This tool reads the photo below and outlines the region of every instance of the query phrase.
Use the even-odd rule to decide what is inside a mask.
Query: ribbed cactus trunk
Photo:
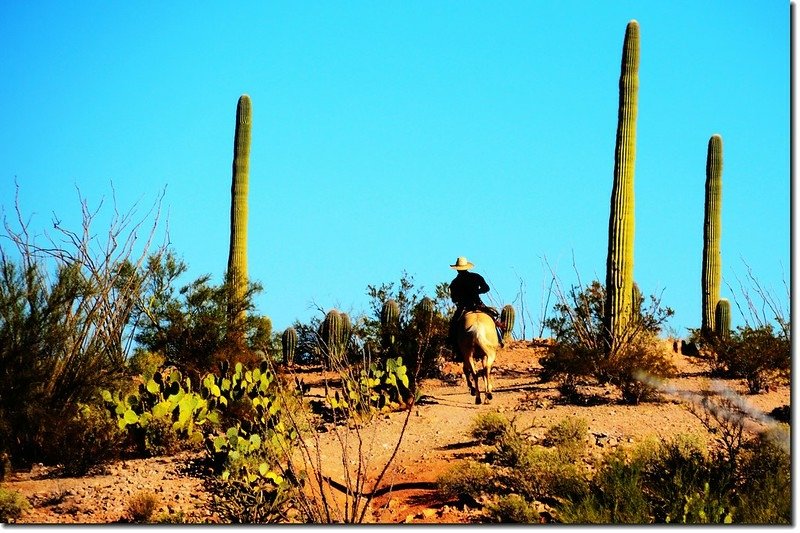
[[[609,231],[606,279],[605,326],[609,353],[615,349],[627,326],[632,310],[634,251],[634,178],[637,107],[639,54],[640,45],[638,21],[632,20],[627,26],[624,42],[619,85],[619,105],[615,155],[614,178],[610,206]]]
[[[395,344],[399,330],[399,312],[400,314],[399,304],[394,299],[390,299],[383,303],[380,316],[381,332],[381,340],[385,357],[393,357]]]
[[[512,332],[514,327],[515,319],[515,310],[512,305],[508,304],[502,308],[500,316],[500,322],[502,323],[503,335],[503,342],[507,343],[513,340]]]
[[[294,358],[298,340],[296,329],[290,326],[283,333],[281,338],[282,350],[283,364],[287,366],[292,366],[294,362]]]
[[[249,186],[249,159],[251,140],[251,101],[249,96],[245,94],[239,98],[237,106],[232,173],[231,200],[231,220],[230,243],[228,263],[229,280],[232,286],[234,297],[240,303],[246,291],[248,282],[247,253],[248,190]],[[245,317],[240,304],[236,304],[237,312],[230,318],[240,321]]]
[[[707,156],[705,192],[702,273],[702,317],[701,332],[705,337],[711,332],[715,331],[715,314],[717,303],[719,299],[721,279],[721,253],[720,248],[721,224],[722,176],[723,161],[722,140],[721,135],[715,134],[709,139]]]
[[[729,300],[723,298],[718,301],[715,310],[715,320],[714,331],[717,338],[726,339],[730,336],[731,323],[730,312],[730,304]]]

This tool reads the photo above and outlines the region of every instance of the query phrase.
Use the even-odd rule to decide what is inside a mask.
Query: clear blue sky
[[[524,280],[529,334],[538,332],[544,291],[550,280],[545,257],[566,287],[580,278],[604,280],[622,42],[627,21],[637,19],[642,30],[636,173],[635,278],[645,294],[663,291],[663,301],[677,311],[669,326],[680,335],[699,325],[704,180],[707,143],[713,133],[724,136],[722,257],[724,281],[737,289],[749,263],[758,279],[787,305],[790,270],[790,78],[789,3],[784,1],[456,1],[388,2],[2,2],[0,13],[0,203],[8,214],[18,180],[22,209],[33,216],[32,228],[47,229],[52,212],[75,227],[79,214],[76,186],[95,204],[115,187],[120,206],[151,202],[165,185],[171,242],[190,267],[186,282],[208,272],[219,280],[227,264],[232,150],[236,101],[245,92],[253,99],[253,122],[250,185],[249,272],[266,287],[257,308],[272,318],[276,331],[318,313],[311,304],[367,312],[366,285],[398,280],[403,269],[429,290],[454,276],[449,264],[466,255],[490,283],[495,304],[512,302]],[[736,297],[724,283],[722,296]]]

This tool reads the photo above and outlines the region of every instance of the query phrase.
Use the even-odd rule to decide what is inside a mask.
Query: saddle
[[[469,312],[481,312],[491,317],[498,329],[505,331],[503,325],[499,320],[500,313],[493,307],[482,304],[476,304],[462,308],[461,313],[454,317],[454,321],[458,321],[462,319],[465,314]]]

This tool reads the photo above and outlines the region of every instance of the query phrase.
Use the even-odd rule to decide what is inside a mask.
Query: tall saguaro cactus
[[[721,226],[722,172],[723,164],[722,138],[719,134],[715,134],[709,139],[707,156],[705,190],[702,272],[702,317],[701,332],[704,336],[715,330],[715,314],[717,303],[719,299],[721,279],[721,253],[720,248]]]
[[[245,293],[248,279],[247,260],[247,229],[248,207],[249,171],[249,159],[251,140],[251,101],[248,95],[244,94],[239,98],[237,106],[232,173],[231,200],[231,220],[230,245],[228,263],[228,270],[235,298],[240,301]],[[239,310],[235,318],[243,319],[244,311]]]
[[[634,254],[634,178],[637,107],[639,81],[638,76],[640,43],[638,22],[632,19],[627,25],[623,48],[619,86],[619,105],[615,155],[614,178],[610,206],[606,279],[605,326],[608,337],[608,349],[613,351],[631,316]]]

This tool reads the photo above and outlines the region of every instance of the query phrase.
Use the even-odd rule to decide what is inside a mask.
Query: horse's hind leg
[[[477,392],[477,383],[473,387],[473,377],[476,371],[474,365],[471,361],[471,357],[466,357],[463,364],[463,370],[465,377],[467,385],[472,396],[475,396]]]

